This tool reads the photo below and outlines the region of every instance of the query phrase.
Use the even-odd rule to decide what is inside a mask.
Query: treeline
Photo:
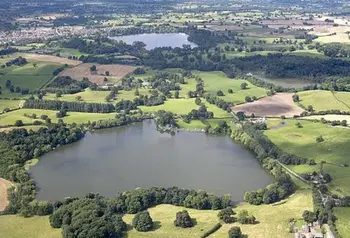
[[[325,44],[318,48],[319,53],[320,52],[323,52],[325,56],[332,57],[342,57],[349,58],[350,56],[350,47],[348,44],[336,43],[327,43],[329,44]]]
[[[257,190],[257,191],[246,192],[244,196],[244,200],[249,203],[254,205],[269,204],[274,203],[281,200],[285,198],[291,194],[295,191],[296,187],[289,174],[283,172],[282,168],[275,160],[269,159],[264,159],[263,164],[264,168],[268,170],[274,177],[276,181],[272,185],[268,185],[266,188]]]
[[[54,79],[54,81],[49,84],[45,89],[46,92],[54,93],[58,92],[62,94],[74,94],[80,92],[89,87],[93,85],[92,84],[89,80],[88,78],[84,78],[80,81],[74,80],[69,76],[59,76]]]
[[[6,66],[9,67],[13,65],[20,66],[22,66],[28,63],[26,59],[20,56],[18,57],[13,59],[5,63]]]
[[[82,138],[84,134],[80,128],[72,126],[68,128],[61,124],[57,125],[52,124],[47,128],[41,128],[36,132],[23,129],[16,129],[6,133],[1,131],[0,136],[0,176],[17,184],[17,186],[10,189],[9,192],[9,205],[4,212],[13,214],[18,213],[24,216],[28,216],[41,213],[42,212],[37,210],[33,211],[32,207],[35,203],[31,203],[35,198],[35,183],[31,179],[24,167],[25,162],[31,159],[40,157],[42,155],[60,146],[74,142]]]
[[[266,128],[266,124],[263,128],[258,124],[245,123],[241,128],[239,128],[232,133],[232,138],[237,141],[239,141],[245,146],[255,153],[260,161],[263,161],[265,158],[270,157],[276,159],[282,163],[288,165],[297,165],[304,164],[308,161],[306,158],[302,158],[288,153],[283,151],[279,148],[267,137],[259,130]]]
[[[183,206],[196,209],[211,209],[215,210],[224,208],[230,206],[232,197],[228,196],[219,197],[207,193],[203,191],[198,192],[193,190],[183,189],[176,187],[166,188],[155,187],[151,188],[143,188],[127,191],[111,198],[107,198],[93,194],[89,194],[84,198],[69,198],[61,202],[55,202],[54,207],[54,211],[50,217],[50,223],[53,228],[63,228],[63,237],[69,237],[73,236],[82,237],[122,237],[122,233],[126,230],[126,224],[121,220],[121,215],[127,213],[134,214],[160,204],[170,204],[178,206]]]
[[[99,129],[116,127],[126,125],[135,122],[140,122],[151,117],[144,115],[137,114],[133,115],[127,115],[123,114],[121,115],[117,115],[115,119],[102,120],[90,122],[86,124],[85,124],[88,128],[93,129]]]
[[[23,107],[24,108],[35,109],[54,110],[58,110],[73,111],[78,112],[101,113],[108,113],[115,112],[116,110],[115,106],[113,104],[105,103],[97,103],[75,102],[69,102],[54,100],[45,100],[33,99],[29,99],[24,102]]]
[[[19,51],[18,50],[17,48],[8,47],[10,48],[5,48],[0,50],[0,56],[12,54]]]
[[[220,108],[230,113],[232,111],[231,108],[233,106],[232,103],[227,102],[217,97],[213,96],[209,94],[205,96],[206,101],[210,103],[211,104],[215,105]]]

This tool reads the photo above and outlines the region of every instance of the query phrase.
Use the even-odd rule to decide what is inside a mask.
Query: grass
[[[3,69],[0,69],[0,84],[3,88],[1,97],[23,97],[23,95],[16,93],[12,93],[6,89],[5,84],[7,80],[11,80],[12,85],[32,90],[36,90],[42,87],[46,83],[51,80],[53,76],[52,74],[55,70],[61,66],[60,64],[44,62],[38,62],[29,60],[27,64],[23,66],[13,66],[7,67]],[[36,63],[36,66],[34,67],[33,63]]]
[[[6,100],[0,99],[0,112],[1,112],[6,108],[13,109],[18,108],[20,104],[20,100]]]
[[[336,115],[329,114],[325,115],[317,115],[304,117],[301,119],[312,120],[321,120],[319,119],[324,118],[326,120],[333,121],[338,120],[343,121],[341,120],[345,120],[349,122],[350,122],[350,115]]]
[[[55,229],[50,226],[48,216],[37,216],[29,218],[25,218],[20,216],[12,215],[7,215],[5,216],[0,216],[0,237],[13,238],[20,238],[24,237],[29,238],[58,238],[62,237],[61,233],[61,229]]]
[[[350,111],[349,105],[349,103],[347,107],[346,103],[350,102],[350,93],[346,92],[334,92],[334,96],[331,91],[315,90],[317,91],[306,91],[298,93],[299,96],[301,100],[300,103],[301,104],[306,107],[309,105],[312,105],[315,111],[321,111],[326,110],[337,109],[343,111]]]
[[[350,214],[350,207],[337,207],[335,208],[334,209],[334,215],[337,217],[336,226],[340,235],[344,238],[349,238],[350,236],[350,218],[349,220]]]
[[[304,126],[301,129],[296,127],[297,120],[285,120],[287,125],[273,130],[267,130],[265,133],[276,145],[285,151],[296,155],[315,160],[317,162],[325,161],[328,163],[340,164],[349,163],[348,156],[350,152],[349,144],[350,142],[349,128],[332,127],[321,123],[304,120],[299,122]],[[350,188],[348,185],[350,181],[350,168],[330,164],[326,164],[323,169],[325,173],[330,173],[333,179],[332,183],[330,185],[331,190],[341,195],[350,195]],[[298,166],[291,166],[289,167],[298,173],[307,173],[315,171],[319,171],[319,166],[300,165]],[[324,141],[320,143],[316,143],[316,138],[322,134]]]
[[[188,130],[201,130],[206,128],[206,125],[199,120],[193,120],[189,123],[185,123],[184,121],[180,119],[180,120],[177,121],[178,124],[180,128]]]
[[[240,204],[234,209],[237,213],[241,210],[245,209],[251,214],[255,216],[259,222],[259,224],[251,225],[242,225],[237,223],[229,224],[225,224],[216,232],[209,237],[227,237],[228,231],[232,226],[240,226],[244,235],[251,237],[292,237],[292,235],[287,231],[289,218],[296,218],[300,220],[303,210],[312,210],[312,201],[311,192],[308,190],[302,190],[293,195],[286,201],[287,202],[277,206],[265,205],[256,206],[244,203]],[[156,229],[150,232],[142,233],[138,232],[134,229],[130,230],[127,235],[129,238],[138,237],[181,237],[185,238],[190,237],[198,237],[215,225],[218,221],[217,215],[218,211],[207,210],[201,211],[186,208],[192,218],[196,219],[197,225],[192,228],[183,229],[174,227],[173,222],[175,220],[176,212],[183,210],[185,208],[168,205],[160,205],[149,209],[150,214],[156,226]],[[125,215],[123,219],[127,224],[131,224],[132,219],[134,215]]]
[[[0,115],[0,126],[13,126],[16,120],[22,120],[24,124],[32,124],[36,120],[40,120],[40,115],[46,115],[51,118],[52,122],[58,122],[59,118],[56,118],[57,111],[50,110],[30,109],[21,109]],[[63,118],[63,121],[69,124],[75,123],[79,124],[80,123],[86,123],[89,121],[95,121],[115,118],[116,113],[88,113],[72,112],[68,112],[66,117]],[[24,116],[25,113],[31,115],[36,114],[38,119],[34,119],[30,118]]]
[[[226,101],[236,104],[245,103],[245,97],[248,96],[252,97],[253,96],[260,98],[266,96],[266,90],[262,88],[253,85],[246,80],[232,79],[228,78],[224,73],[219,71],[207,72],[193,71],[194,74],[199,75],[203,79],[204,83],[204,88],[206,92],[216,96],[217,90],[222,90],[225,96],[219,97]],[[248,85],[247,89],[243,90],[240,87],[243,82],[247,83]],[[230,94],[228,93],[228,89],[232,89],[234,93]]]

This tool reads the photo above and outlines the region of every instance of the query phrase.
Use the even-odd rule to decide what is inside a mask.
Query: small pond
[[[146,45],[145,49],[149,50],[153,49],[157,47],[173,47],[171,48],[179,47],[183,47],[184,43],[186,45],[191,45],[192,48],[197,46],[196,44],[187,40],[188,36],[187,34],[181,33],[151,33],[149,34],[143,34],[129,35],[123,36],[111,37],[109,38],[115,40],[119,41],[121,40],[128,44],[131,44],[136,41],[140,41],[145,43]]]
[[[99,130],[86,135],[84,139],[70,145],[61,147],[42,156],[37,164],[30,169],[31,175],[39,187],[37,198],[47,200],[58,200],[70,196],[82,196],[90,192],[95,192],[105,196],[113,196],[118,192],[141,187],[161,186],[166,187],[177,186],[183,188],[201,189],[217,195],[231,194],[234,201],[241,201],[246,191],[262,188],[274,180],[260,165],[254,155],[239,144],[234,143],[229,137],[221,136],[210,136],[197,132],[179,132],[174,136],[167,134],[162,134],[156,130],[155,124],[151,119],[143,122],[117,128]]]

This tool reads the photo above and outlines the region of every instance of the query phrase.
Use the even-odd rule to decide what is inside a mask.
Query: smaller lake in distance
[[[186,45],[191,45],[192,48],[197,47],[195,43],[188,41],[188,35],[183,33],[152,33],[148,34],[141,34],[131,35],[121,36],[111,37],[109,38],[115,40],[119,41],[121,40],[128,44],[133,44],[133,42],[138,41],[144,42],[146,45],[145,49],[149,50],[153,49],[157,47],[173,47],[171,48],[179,47],[183,47],[184,43]]]
[[[70,196],[83,196],[90,192],[94,192],[106,196],[115,196],[117,192],[121,192],[139,187],[150,187],[155,186],[168,187],[177,186],[181,188],[200,189],[218,195],[231,194],[234,201],[242,201],[245,192],[262,188],[273,182],[273,178],[260,165],[254,155],[239,144],[234,143],[228,136],[213,136],[192,132],[179,132],[174,136],[158,132],[154,121],[148,120],[143,122],[117,128],[105,129],[86,134],[85,138],[75,143],[61,147],[42,156],[37,164],[30,169],[30,173],[39,188],[37,199],[42,200],[60,200]]]

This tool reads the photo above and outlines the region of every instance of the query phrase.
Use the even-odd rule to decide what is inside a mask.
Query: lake
[[[234,143],[228,136],[210,136],[197,132],[179,132],[172,136],[166,133],[162,134],[156,130],[156,125],[151,119],[144,122],[116,128],[99,130],[87,134],[84,139],[70,145],[61,147],[42,156],[37,164],[30,169],[31,175],[36,182],[39,189],[37,199],[42,200],[60,200],[69,196],[83,196],[90,192],[94,192],[106,196],[114,196],[117,192],[121,192],[138,187],[146,187],[159,186],[166,187],[177,186],[183,188],[201,189],[217,195],[231,194],[234,201],[242,201],[245,192],[262,188],[273,182],[273,178],[260,165],[254,155],[239,144]]]
[[[138,41],[144,42],[146,45],[145,49],[149,50],[153,49],[157,47],[173,47],[171,48],[179,47],[183,47],[184,44],[189,45],[193,48],[198,46],[196,44],[187,40],[188,36],[187,34],[181,33],[151,33],[149,34],[143,34],[129,35],[123,36],[111,37],[109,38],[115,40],[119,41],[121,40],[126,43],[131,45],[133,42]]]

